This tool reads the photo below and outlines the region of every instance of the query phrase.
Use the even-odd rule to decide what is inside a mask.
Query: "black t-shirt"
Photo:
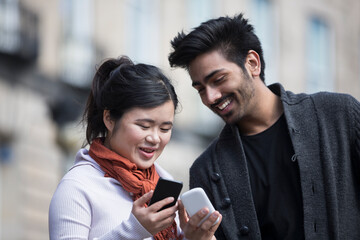
[[[249,136],[241,136],[247,160],[252,192],[262,237],[262,239],[289,239],[293,240],[298,239],[304,239],[303,216],[303,210],[299,171],[297,163],[292,161],[292,157],[294,153],[287,127],[286,121],[283,114],[276,123],[265,131],[255,135]]]

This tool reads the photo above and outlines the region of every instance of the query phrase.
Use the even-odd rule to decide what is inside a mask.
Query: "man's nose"
[[[221,94],[219,90],[216,88],[212,87],[208,87],[206,90],[206,96],[207,104],[209,105],[213,104],[217,102],[217,100],[221,98]]]

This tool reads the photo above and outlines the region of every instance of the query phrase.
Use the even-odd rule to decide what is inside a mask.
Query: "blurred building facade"
[[[0,239],[48,239],[47,215],[50,199],[59,181],[73,161],[75,153],[82,145],[84,138],[83,128],[79,123],[96,65],[106,58],[127,55],[136,62],[143,62],[159,66],[173,80],[183,108],[177,115],[172,140],[158,161],[178,179],[184,182],[185,191],[188,187],[188,168],[209,142],[220,131],[222,121],[203,106],[196,92],[191,87],[191,82],[185,70],[170,68],[166,58],[171,50],[170,41],[181,29],[187,32],[200,23],[210,18],[226,15],[232,16],[242,12],[249,18],[262,42],[266,61],[266,83],[280,82],[288,89],[294,92],[334,91],[348,93],[360,100],[360,2],[355,0],[154,0],[0,0]]]

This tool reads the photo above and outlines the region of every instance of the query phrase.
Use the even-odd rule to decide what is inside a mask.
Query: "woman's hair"
[[[170,100],[173,101],[175,111],[179,102],[174,88],[169,79],[162,73],[160,69],[152,65],[140,64],[134,64],[127,56],[123,56],[117,59],[111,58],[102,63],[95,74],[92,84],[92,89],[89,95],[83,117],[83,122],[87,124],[86,131],[86,138],[87,144],[91,144],[92,140],[97,137],[105,136],[107,129],[103,121],[103,114],[104,110],[109,110],[111,118],[115,120],[119,119],[128,111],[133,108],[151,108],[159,106]]]
[[[249,51],[249,50],[253,50],[257,52],[260,58],[261,64],[261,70],[260,77],[264,82],[265,78],[264,72],[265,66],[261,44],[255,33],[252,25],[248,23],[248,20],[243,17],[242,13],[231,18],[229,17],[222,17],[205,22],[186,35],[184,32],[180,32],[171,42],[173,50],[168,57],[171,67],[180,67],[188,69],[190,62],[200,55],[215,50],[219,50],[224,55],[226,59],[235,63],[244,70],[246,70],[244,64]]]

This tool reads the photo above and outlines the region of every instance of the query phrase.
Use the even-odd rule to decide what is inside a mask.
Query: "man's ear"
[[[115,124],[115,122],[112,118],[111,120],[110,111],[111,110],[104,110],[103,113],[103,121],[108,131],[108,132],[112,132],[114,128]]]
[[[253,50],[249,50],[248,55],[247,54],[245,65],[249,72],[253,77],[260,76],[261,70],[261,63],[260,58],[257,52]]]

